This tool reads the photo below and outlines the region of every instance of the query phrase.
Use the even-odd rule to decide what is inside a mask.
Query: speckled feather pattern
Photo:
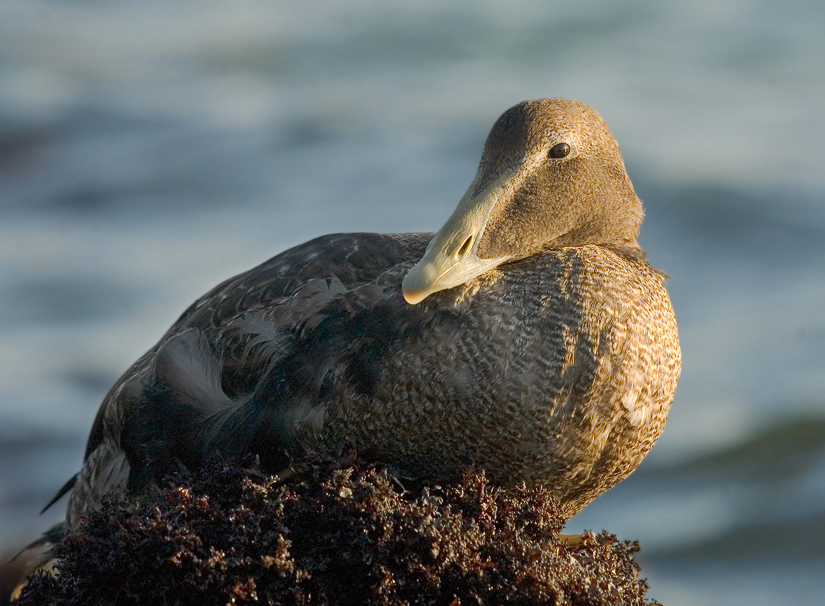
[[[482,467],[497,483],[535,482],[551,487],[569,516],[634,470],[662,431],[679,372],[679,349],[674,315],[659,275],[642,259],[600,246],[554,248],[505,266],[473,283],[437,294],[418,306],[406,305],[400,293],[400,279],[421,254],[431,234],[380,235],[352,234],[326,236],[287,252],[213,290],[189,308],[156,348],[139,360],[110,393],[101,410],[72,501],[71,520],[114,487],[101,479],[99,460],[129,461],[123,481],[137,491],[167,470],[174,457],[193,464],[214,448],[231,455],[254,450],[276,468],[309,451],[356,448],[363,456],[393,465],[402,473],[435,480],[455,480],[466,466]],[[187,359],[198,371],[166,369],[184,365]]]

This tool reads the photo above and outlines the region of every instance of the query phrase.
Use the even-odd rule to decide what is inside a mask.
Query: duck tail
[[[6,564],[5,569],[20,571],[13,577],[13,584],[7,587],[14,587],[10,594],[4,592],[10,603],[14,603],[20,596],[30,576],[37,571],[42,570],[52,575],[56,574],[56,560],[53,552],[54,546],[68,533],[68,527],[65,521],[57,524],[45,532],[36,540],[15,554]]]

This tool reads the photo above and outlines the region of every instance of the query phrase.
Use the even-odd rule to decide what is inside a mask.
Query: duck
[[[477,173],[453,213],[437,233],[352,233],[325,235],[287,250],[249,271],[228,279],[195,301],[153,347],[132,365],[108,392],[93,422],[81,470],[57,496],[71,491],[65,524],[70,528],[107,499],[143,494],[181,463],[195,469],[213,452],[228,458],[256,454],[262,467],[278,472],[312,458],[354,450],[362,458],[388,465],[401,476],[434,483],[456,481],[467,468],[483,469],[493,484],[525,484],[547,487],[568,519],[636,469],[663,430],[681,369],[678,332],[663,273],[651,267],[637,240],[644,213],[613,135],[597,112],[579,101],[546,98],[521,102],[499,116],[486,140]]]

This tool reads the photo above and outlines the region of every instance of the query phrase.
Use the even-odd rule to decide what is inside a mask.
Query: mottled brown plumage
[[[95,421],[68,510],[70,524],[105,496],[144,491],[178,460],[194,467],[215,449],[229,456],[255,451],[273,471],[316,453],[355,448],[362,457],[394,466],[399,473],[427,481],[454,480],[466,466],[483,467],[492,481],[503,484],[536,483],[551,488],[568,518],[635,469],[662,431],[679,374],[680,356],[675,318],[660,274],[648,265],[636,239],[643,213],[610,132],[593,109],[573,101],[546,99],[515,105],[497,121],[487,141],[479,171],[457,211],[438,234],[344,234],[325,236],[287,251],[251,271],[222,283],[191,306],[155,347],[133,365],[107,395]]]

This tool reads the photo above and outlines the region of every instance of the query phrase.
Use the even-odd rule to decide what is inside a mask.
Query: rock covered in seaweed
[[[610,535],[586,535],[582,544],[571,548],[557,537],[564,524],[555,501],[544,488],[496,488],[488,483],[483,473],[466,475],[460,484],[404,491],[386,469],[366,466],[353,459],[343,465],[324,462],[286,483],[244,465],[236,467],[213,458],[198,475],[181,467],[149,501],[109,504],[56,546],[61,571],[57,577],[36,576],[25,588],[18,606],[44,603],[91,606],[107,604],[251,604],[362,605],[571,604],[584,605],[645,604],[646,585],[633,558],[639,544],[618,541]]]

